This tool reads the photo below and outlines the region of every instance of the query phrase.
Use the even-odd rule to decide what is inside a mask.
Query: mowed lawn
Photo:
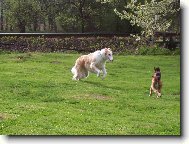
[[[13,53],[9,54],[0,54],[0,134],[3,135],[181,135],[180,106],[180,56],[114,56],[114,63],[107,62],[106,66],[108,74],[104,81],[99,78],[94,74],[90,74],[88,78],[80,81],[73,81],[70,70],[79,54],[49,53]],[[163,85],[162,93],[162,97],[157,99],[155,93],[149,98],[149,89],[154,66],[158,66],[161,68]]]

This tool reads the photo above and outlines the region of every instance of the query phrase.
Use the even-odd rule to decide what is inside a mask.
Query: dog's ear
[[[107,49],[111,51],[111,49],[109,48]]]
[[[108,48],[104,48],[105,52],[105,56],[107,54],[108,50]]]
[[[110,50],[112,49],[108,48],[105,48],[104,47],[105,51]]]
[[[154,72],[160,71],[160,68],[158,67],[154,69],[156,71]]]
[[[156,68],[154,66],[154,71],[156,71]]]

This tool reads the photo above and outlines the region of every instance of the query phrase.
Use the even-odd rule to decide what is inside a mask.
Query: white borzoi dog
[[[101,70],[103,73],[102,79],[104,79],[107,73],[105,68],[106,60],[113,61],[113,57],[112,52],[110,48],[103,48],[105,49],[94,51],[96,52],[91,53],[87,55],[83,55],[77,59],[74,66],[71,70],[71,71],[73,74],[73,80],[79,80],[83,78],[86,78],[89,74],[89,72],[96,73],[99,78]]]

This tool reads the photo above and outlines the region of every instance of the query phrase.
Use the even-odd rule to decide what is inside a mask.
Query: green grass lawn
[[[180,123],[180,56],[114,56],[114,62],[106,64],[108,74],[104,81],[99,78],[94,74],[90,74],[89,78],[78,81],[73,81],[70,70],[79,54],[47,53],[13,53],[9,54],[0,54],[0,134],[7,135],[180,135],[181,130]],[[149,98],[149,89],[154,66],[158,66],[161,68],[163,85],[162,93],[162,97],[157,99],[155,93]]]

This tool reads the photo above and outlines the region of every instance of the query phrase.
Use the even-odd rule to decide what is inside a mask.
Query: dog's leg
[[[161,97],[161,93],[157,92],[157,98]]]
[[[107,73],[105,67],[106,66],[103,66],[102,71],[103,71],[103,75],[102,79],[104,79],[106,77]]]
[[[100,75],[100,71],[95,65],[95,63],[91,63],[90,67],[97,75],[98,78]]]
[[[88,77],[89,73],[88,71],[85,71],[85,77]]]
[[[83,78],[84,78],[88,77],[89,73],[87,69],[85,69],[87,68],[83,69]]]
[[[79,80],[79,79],[78,75],[74,75],[72,79],[73,80]]]
[[[158,94],[157,95],[157,97],[158,99],[161,95],[162,94],[157,91],[159,90],[157,90],[152,86],[151,85],[149,97],[150,96],[152,95],[152,91],[154,91],[154,93]]]
[[[152,90],[153,92],[152,87],[151,85],[150,89],[150,93],[149,96],[153,95],[152,94]]]
[[[161,96],[161,92],[160,94],[159,91],[153,86],[152,85],[152,90],[155,91],[153,92],[157,94],[157,98],[159,98]]]
[[[158,94],[158,90],[155,88],[154,83],[151,87],[151,89],[154,93]]]
[[[158,90],[158,96],[156,97],[161,97],[161,92],[162,86],[162,82],[160,80]]]

